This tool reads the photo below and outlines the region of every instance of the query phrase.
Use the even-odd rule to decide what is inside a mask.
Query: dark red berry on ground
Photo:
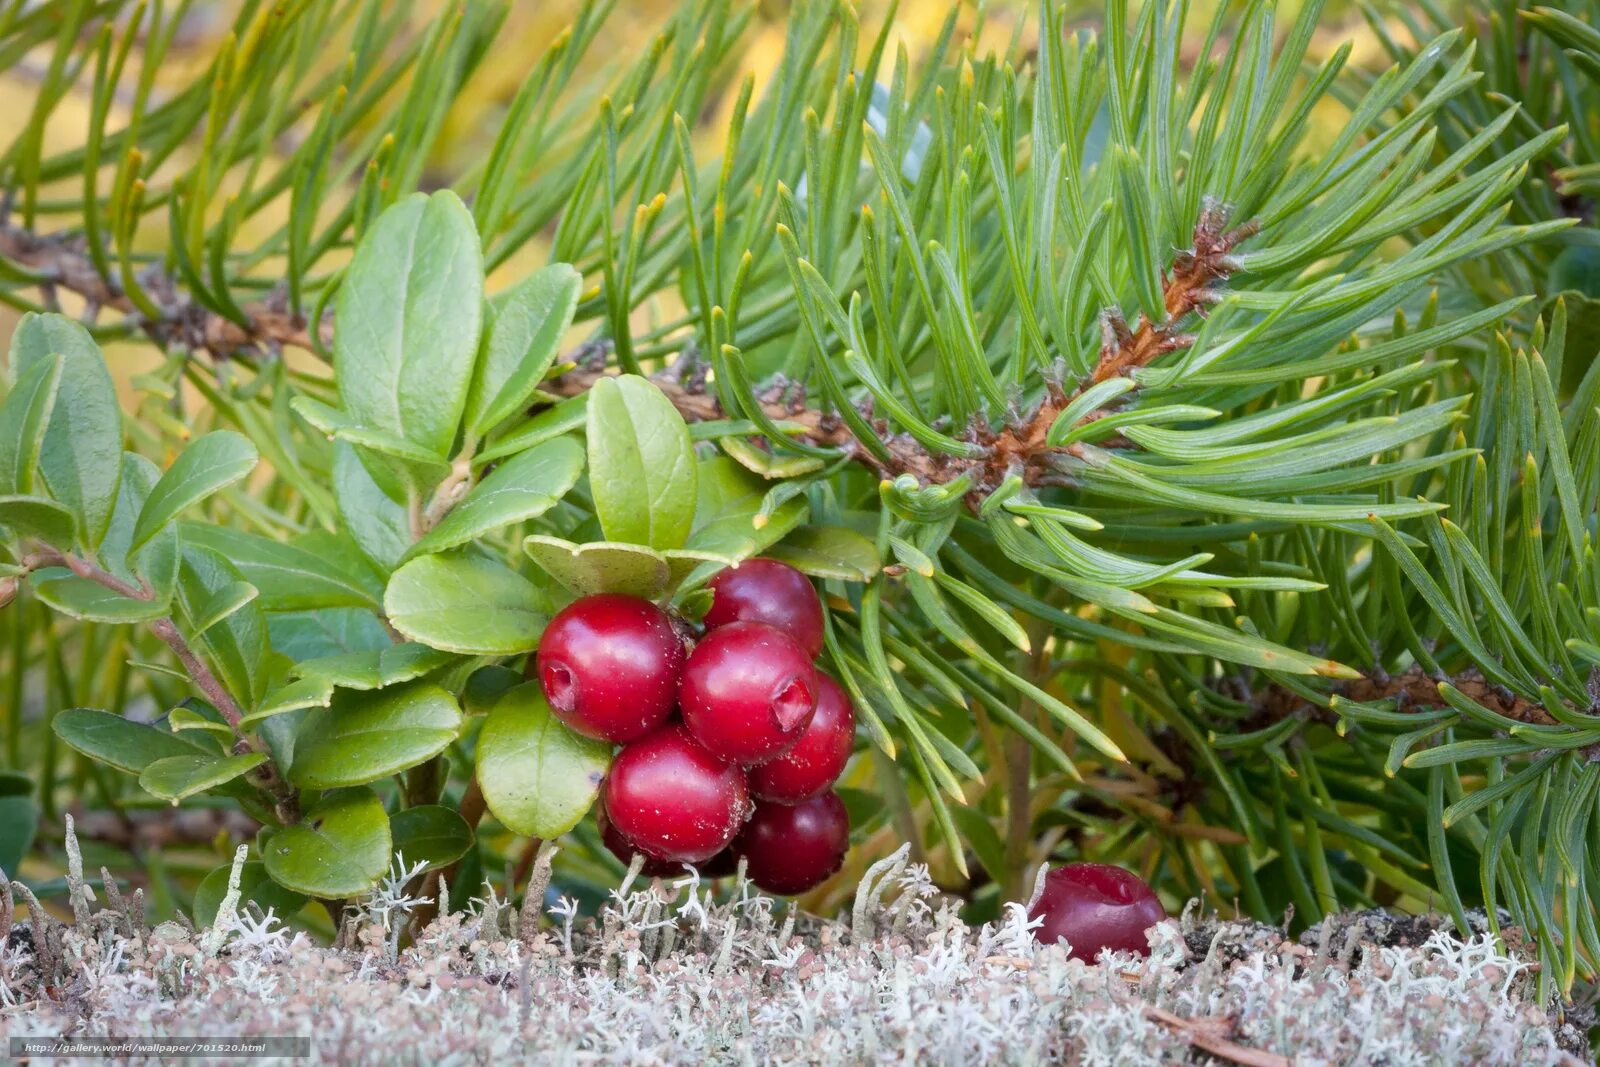
[[[817,674],[806,652],[782,631],[762,623],[736,622],[710,631],[697,645],[684,668],[680,699],[683,720],[695,737],[718,757],[738,764],[755,765],[779,756],[796,743],[815,712],[818,689]]]
[[[797,805],[758,803],[752,816],[735,841],[732,850],[746,859],[748,877],[760,888],[773,894],[790,895],[801,893],[818,886],[839,870],[849,846],[849,818],[842,800],[831,791]]]
[[[624,747],[614,760],[604,788],[604,802],[610,822],[623,839],[654,859],[701,864],[720,853],[737,834],[750,809],[745,773],[741,767],[722,761],[700,744],[681,724],[672,723]]]
[[[814,659],[823,647],[823,610],[817,593],[807,576],[787,564],[769,558],[754,558],[720,572],[709,581],[714,596],[712,604],[703,621],[708,630],[739,621],[763,622],[785,631],[804,649],[808,658]]]
[[[543,633],[537,655],[538,677],[551,708],[562,721],[582,735],[623,744],[645,735],[663,723],[675,708],[679,682],[686,657],[683,643],[665,612],[647,600],[621,595],[605,594],[582,598],[558,613]]]
[[[789,804],[796,804],[819,795],[831,787],[843,771],[853,750],[854,734],[854,711],[848,696],[833,678],[817,671],[817,706],[812,718],[793,747],[781,755],[749,771],[749,782],[752,795],[760,800]]]
[[[1030,919],[1043,917],[1043,924],[1033,932],[1040,943],[1051,944],[1064,937],[1070,943],[1070,957],[1093,963],[1103,949],[1122,950],[1148,955],[1149,945],[1144,932],[1167,917],[1162,904],[1148,885],[1136,875],[1118,866],[1094,863],[1066,864],[1048,872],[1042,894],[1029,910]]]

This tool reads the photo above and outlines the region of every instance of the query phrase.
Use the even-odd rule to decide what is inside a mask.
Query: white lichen
[[[318,1060],[343,1063],[481,1063],[506,1059],[587,1064],[1015,1063],[1156,1064],[1224,1061],[1247,1052],[1255,1062],[1376,1064],[1577,1062],[1559,1047],[1550,1005],[1539,1004],[1534,970],[1486,933],[1465,937],[1410,919],[1406,937],[1364,917],[1292,942],[1274,928],[1185,917],[1151,931],[1151,954],[1110,953],[1093,965],[1069,958],[1064,945],[1038,946],[1025,907],[1012,904],[997,922],[970,928],[903,852],[872,869],[849,916],[830,922],[796,914],[737,879],[719,890],[693,873],[670,882],[637,879],[588,919],[564,896],[537,922],[488,887],[468,912],[442,915],[408,943],[402,934],[424,900],[411,894],[422,869],[400,862],[349,918],[340,947],[323,946],[284,925],[273,913],[225,907],[209,932],[172,923],[122,934],[132,915],[102,911],[71,927],[21,920],[0,952],[0,1035],[309,1035]],[[35,935],[47,942],[48,960],[34,950]]]

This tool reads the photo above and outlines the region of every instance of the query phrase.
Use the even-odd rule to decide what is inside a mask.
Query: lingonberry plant
[[[241,1],[214,52],[183,31],[190,4],[13,4],[0,14],[0,65],[39,82],[32,112],[1,158],[0,295],[17,310],[0,411],[0,676],[6,680],[0,867],[48,875],[67,805],[105,816],[109,866],[149,879],[167,908],[193,899],[142,829],[168,803],[203,814],[194,837],[250,840],[249,895],[288,911],[365,892],[401,853],[463,904],[490,877],[521,893],[543,842],[562,837],[561,884],[593,899],[630,865],[745,861],[758,885],[797,892],[842,869],[822,905],[900,842],[978,917],[996,917],[1049,861],[1110,862],[1138,872],[1172,906],[1193,895],[1273,921],[1377,904],[1510,916],[1541,952],[1541,980],[1561,990],[1600,968],[1600,564],[1595,559],[1600,379],[1574,287],[1592,240],[1593,128],[1556,122],[1593,99],[1595,14],[1492,7],[1502,30],[1480,51],[1455,27],[1381,36],[1394,66],[1352,70],[1349,45],[1321,50],[1323,3],[1223,5],[1202,25],[1187,4],[1109,2],[1091,31],[1060,3],[950,9],[927,47],[897,44],[893,15],[865,26],[848,5],[800,4],[775,28],[758,7],[685,0],[651,40],[626,47],[606,3],[588,3],[536,53],[503,44],[505,4],[455,0],[429,21],[408,5]]]

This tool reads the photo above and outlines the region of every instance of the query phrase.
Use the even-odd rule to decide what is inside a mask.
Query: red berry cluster
[[[831,789],[853,750],[854,712],[845,691],[812,665],[823,644],[823,612],[816,590],[802,573],[774,559],[753,559],[713,576],[704,634],[689,652],[681,629],[654,603],[633,597],[605,593],[580,599],[559,613],[544,632],[537,657],[538,677],[554,714],[578,733],[621,745],[603,790],[597,818],[605,845],[625,862],[642,852],[648,876],[671,876],[690,862],[709,877],[730,873],[743,856],[750,880],[769,893],[794,894],[815,887],[839,869],[848,846],[849,821],[843,803]]]

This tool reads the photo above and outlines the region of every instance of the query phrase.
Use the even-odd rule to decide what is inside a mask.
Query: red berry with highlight
[[[636,855],[645,855],[640,873],[647,877],[674,877],[685,873],[685,867],[679,862],[655,859],[644,854],[622,835],[608,817],[604,803],[602,799],[595,807],[595,819],[603,844],[613,855],[625,865],[630,865]]]
[[[1121,867],[1095,863],[1073,863],[1048,871],[1042,894],[1029,910],[1029,918],[1043,918],[1043,924],[1034,931],[1037,941],[1049,945],[1064,937],[1069,943],[1071,957],[1092,963],[1105,949],[1150,953],[1145,931],[1167,917],[1159,898],[1142,879]]]
[[[830,788],[843,771],[853,750],[854,734],[854,711],[848,695],[832,678],[819,671],[817,675],[817,704],[815,713],[798,740],[787,752],[749,771],[749,782],[752,795],[761,800],[795,805],[819,795]]]
[[[621,837],[651,858],[700,864],[720,853],[738,832],[750,810],[745,771],[719,759],[698,742],[683,726],[674,722],[622,748],[613,763],[604,788],[604,802],[610,822]]]
[[[823,647],[823,609],[816,590],[805,575],[787,564],[768,558],[754,558],[720,572],[710,580],[709,586],[715,597],[703,621],[709,630],[739,621],[766,623],[784,631],[799,644],[809,658],[815,659]]]
[[[804,650],[782,631],[762,623],[736,622],[710,631],[696,647],[685,665],[680,700],[684,723],[701,743],[718,757],[738,764],[755,765],[779,756],[796,743],[815,712],[818,689],[817,674]]]
[[[733,851],[747,860],[746,875],[763,891],[791,896],[815,888],[839,870],[849,846],[849,815],[837,794],[829,792],[797,805],[760,803],[734,843]]]
[[[558,613],[543,633],[537,655],[537,671],[545,696],[555,714],[572,729],[587,736],[624,744],[648,733],[663,723],[675,708],[678,685],[686,658],[684,645],[667,615],[659,607],[641,598],[604,593],[580,599]]]
[[[640,872],[644,877],[661,878],[674,878],[687,874],[688,867],[682,862],[655,859],[642,852],[619,831],[609,819],[602,799],[595,806],[596,824],[606,848],[625,865],[631,865],[636,854],[645,856]],[[733,874],[737,868],[737,856],[726,848],[710,859],[695,865],[697,872],[704,878],[717,878]]]

